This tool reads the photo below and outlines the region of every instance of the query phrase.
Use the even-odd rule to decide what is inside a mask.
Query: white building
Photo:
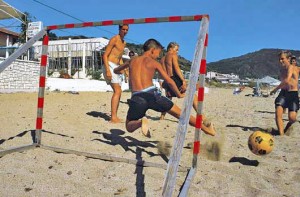
[[[4,57],[6,58],[11,54],[13,53],[16,48],[16,47],[13,46],[14,42],[15,44],[19,36],[19,34],[15,32],[2,28],[0,28],[0,57]]]
[[[240,84],[240,80],[238,75],[232,73],[230,74],[223,74],[215,72],[210,71],[209,73],[208,71],[205,78],[210,80],[213,79],[214,79],[220,82],[225,84],[229,83],[232,84],[236,84],[236,85]]]
[[[205,78],[208,79],[212,79],[216,77],[217,75],[217,73],[215,72],[209,71],[211,72],[207,72]]]
[[[48,70],[51,72],[59,71],[58,72],[64,71],[71,75],[71,73],[78,72],[78,78],[85,78],[88,72],[97,70],[101,68],[102,62],[102,54],[101,50],[108,44],[109,40],[104,38],[77,39],[73,39],[69,38],[68,40],[61,40],[49,41],[48,46],[48,64],[49,62]],[[40,59],[41,54],[42,50],[42,41],[37,41],[33,46],[33,53],[34,59]]]
[[[108,44],[109,40],[105,38],[99,37],[101,38],[78,39],[58,40],[53,41],[49,41],[48,46],[48,61],[49,65],[48,68],[50,72],[57,72],[66,71],[71,77],[71,73],[74,73],[73,78],[84,78],[93,71],[97,71],[101,69],[103,64],[102,57],[104,50],[105,46]],[[33,46],[33,53],[34,59],[40,59],[41,54],[42,50],[42,41],[37,41]],[[129,49],[125,48],[123,58],[128,58]]]

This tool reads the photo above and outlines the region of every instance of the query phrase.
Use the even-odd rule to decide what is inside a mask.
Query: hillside
[[[245,77],[254,78],[260,78],[268,75],[273,77],[278,78],[279,70],[278,54],[283,49],[263,49],[258,51],[250,53],[237,57],[221,60],[216,62],[208,63],[207,66],[207,71],[214,71],[226,74],[234,73],[240,76],[240,78],[247,78]],[[291,50],[292,54],[296,56],[299,62],[300,51]]]
[[[272,76],[270,77],[278,78],[279,71],[279,67],[278,56],[279,52],[284,49],[261,49],[261,50],[253,52],[237,57],[230,58],[221,60],[216,62],[212,62],[207,64],[207,71],[213,71],[225,74],[233,73],[239,75],[241,79],[247,78],[261,78],[267,75]],[[182,70],[189,71],[192,61],[187,60],[183,57],[179,56],[179,63]],[[130,43],[127,43],[127,47],[140,55],[142,52],[142,45],[138,45]],[[299,64],[300,50],[291,50],[292,54],[296,56],[298,60],[298,66]]]

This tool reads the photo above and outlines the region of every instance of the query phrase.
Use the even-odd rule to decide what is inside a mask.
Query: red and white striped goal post
[[[151,23],[172,22],[176,22],[197,21],[201,21],[203,17],[209,18],[209,15],[205,14],[203,15],[183,16],[179,16],[159,17],[153,17],[145,18],[133,19],[113,20],[109,20],[94,22],[73,23],[67,24],[54,25],[46,26],[46,30],[47,30],[68,29],[73,28],[96,27],[94,26],[108,26],[126,24],[130,25],[131,24],[144,24]]]

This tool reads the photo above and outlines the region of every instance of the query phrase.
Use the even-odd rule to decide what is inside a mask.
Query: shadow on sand
[[[242,164],[242,165],[255,166],[255,167],[259,165],[259,162],[256,160],[250,160],[244,157],[232,157],[229,161],[230,163],[234,162],[238,162]]]
[[[155,156],[159,156],[167,163],[168,163],[168,159],[166,155],[153,153],[153,152],[145,150],[145,148],[156,148],[157,146],[158,141],[140,141],[135,138],[128,136],[122,136],[126,133],[122,130],[118,129],[111,129],[109,133],[102,132],[98,131],[93,131],[94,134],[97,134],[103,137],[105,139],[96,138],[98,139],[94,139],[91,141],[97,141],[102,142],[106,144],[115,146],[118,145],[122,147],[125,151],[129,151],[135,154],[138,161],[143,161],[142,154],[145,153],[149,155],[151,157]],[[143,171],[144,167],[142,166],[136,166],[135,174],[136,173],[137,174],[136,181],[136,196],[146,196],[144,185],[144,176]]]
[[[6,141],[13,140],[13,139],[18,137],[22,137],[28,133],[30,132],[33,144],[35,140],[35,131],[37,130],[25,130],[27,131],[23,131],[15,136],[10,137],[6,139],[0,139],[0,145],[6,142]],[[47,133],[60,136],[64,137],[73,138],[74,138],[74,137],[58,133],[55,133],[50,131],[42,130],[43,133]]]
[[[28,133],[28,132],[32,132],[31,133],[32,138],[35,130],[25,130],[27,131],[23,131],[15,136],[10,137],[6,139],[0,139],[0,145],[6,142],[6,141],[13,140],[13,139],[18,137],[22,137]]]
[[[163,160],[167,163],[168,159],[165,155],[153,153],[153,152],[145,150],[145,148],[151,147],[152,148],[156,148],[158,141],[140,141],[130,136],[121,136],[125,134],[126,133],[122,130],[118,129],[111,129],[109,133],[97,131],[93,131],[94,134],[98,134],[103,136],[104,139],[94,139],[91,141],[97,141],[105,143],[113,146],[120,145],[125,151],[129,151],[135,154],[138,153],[133,149],[138,148],[143,152],[147,154],[151,157],[156,156],[161,156]]]
[[[106,113],[101,112],[91,111],[92,112],[87,112],[86,114],[93,117],[98,118],[99,117],[105,120],[106,121],[110,121],[110,116]]]
[[[279,131],[276,129],[272,127],[268,128],[254,127],[250,127],[238,125],[234,125],[230,124],[231,125],[226,125],[226,127],[238,127],[242,128],[243,131],[252,131],[250,132],[257,131],[262,131],[270,134],[275,136],[278,135],[279,135]]]
[[[226,125],[226,127],[230,127],[234,128],[238,127],[242,128],[243,131],[254,131],[258,130],[267,132],[267,129],[262,128],[258,127],[251,127],[239,125],[228,124],[230,125]]]

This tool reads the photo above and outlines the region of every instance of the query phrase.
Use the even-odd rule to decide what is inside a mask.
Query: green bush
[[[102,72],[103,71],[100,70],[92,72],[92,73],[91,76],[92,74],[92,79],[99,80],[101,80],[101,76]]]
[[[73,76],[78,70],[76,68],[72,68],[71,71],[71,76]]]
[[[48,69],[48,76],[52,76],[52,75],[54,72],[53,68],[52,70]]]

